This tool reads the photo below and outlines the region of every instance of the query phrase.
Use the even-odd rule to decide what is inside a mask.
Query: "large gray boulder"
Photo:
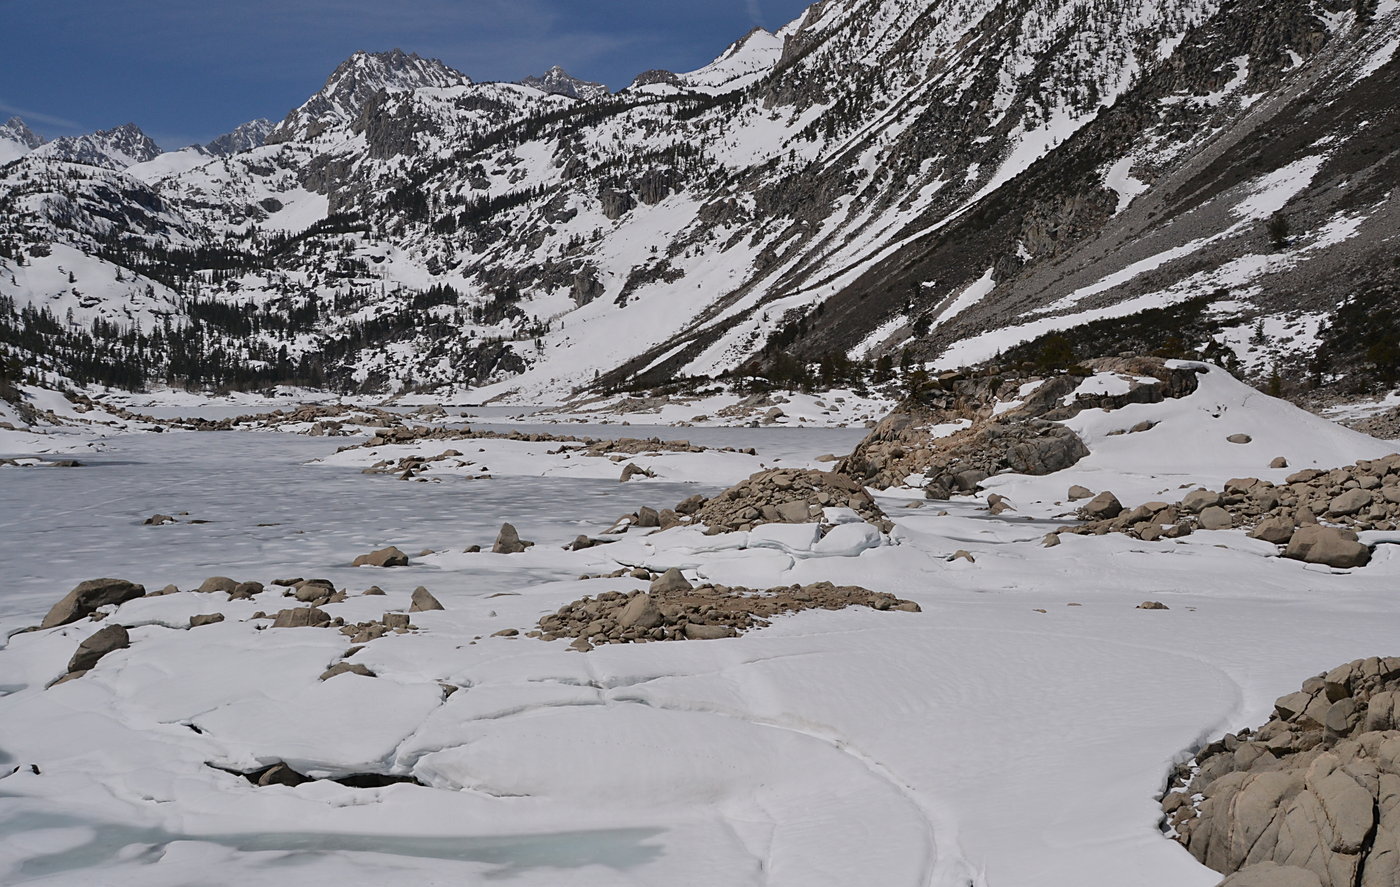
[[[1355,533],[1317,524],[1297,528],[1291,537],[1283,556],[1291,559],[1338,568],[1362,567],[1369,563],[1371,556],[1370,548],[1358,541]]]
[[[52,608],[41,623],[40,628],[45,629],[68,624],[90,615],[103,606],[119,604],[145,595],[145,590],[143,586],[125,580],[105,578],[85,581],[79,584]]]

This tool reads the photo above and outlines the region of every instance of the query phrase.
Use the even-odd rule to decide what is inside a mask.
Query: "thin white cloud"
[[[746,0],[746,6],[748,14],[751,20],[756,27],[766,28],[766,21],[760,4],[760,0]]]
[[[25,120],[26,124],[37,124],[69,130],[80,131],[84,129],[82,124],[65,118],[19,107],[0,99],[0,113],[18,116]]]

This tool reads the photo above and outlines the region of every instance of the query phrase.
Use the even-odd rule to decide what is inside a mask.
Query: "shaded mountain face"
[[[527,85],[476,83],[444,65],[400,52],[355,55],[260,145],[210,163],[169,164],[131,184],[94,174],[68,175],[40,150],[0,176],[0,238],[11,254],[39,240],[61,243],[169,299],[172,337],[220,360],[213,370],[172,351],[171,336],[140,350],[140,371],[227,385],[306,380],[371,388],[426,384],[472,385],[523,399],[556,398],[590,386],[648,385],[841,358],[955,366],[1013,352],[1026,361],[1074,361],[1083,343],[1132,339],[1133,347],[1173,354],[1210,354],[1257,376],[1307,384],[1382,380],[1400,360],[1379,341],[1392,326],[1394,196],[1400,3],[1182,0],[823,0],[778,33],[752,32],[699,72],[650,72],[607,101],[585,101]],[[49,299],[47,278],[33,271],[0,289],[19,306]]]
[[[521,85],[536,89],[547,94],[558,95],[585,101],[593,101],[609,95],[610,91],[605,84],[581,80],[570,75],[561,67],[553,66],[544,75],[527,77],[520,81]]]

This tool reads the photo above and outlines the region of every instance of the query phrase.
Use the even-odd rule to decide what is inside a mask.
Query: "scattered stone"
[[[127,629],[120,625],[114,624],[106,626],[84,640],[68,663],[67,671],[70,674],[90,671],[102,657],[116,650],[129,647],[130,639]]]
[[[492,553],[503,554],[514,554],[521,553],[533,546],[533,542],[525,541],[521,539],[515,527],[509,523],[504,523],[492,548]]]
[[[1232,434],[1226,438],[1227,442],[1234,444],[1248,444],[1252,442],[1252,437],[1247,434],[1237,433],[1239,434]]]
[[[629,462],[623,468],[619,481],[625,483],[629,481],[634,477],[640,476],[648,478],[656,478],[655,472]]]
[[[195,615],[190,617],[189,624],[190,629],[218,623],[225,621],[225,616],[221,613],[214,613],[210,614]]]
[[[1191,514],[1198,514],[1208,508],[1219,506],[1225,501],[1220,493],[1204,489],[1196,489],[1186,495],[1181,502],[1181,510]]]
[[[694,587],[684,576],[679,568],[670,568],[652,581],[649,591],[654,594],[672,591],[688,590]]]
[[[1198,525],[1201,530],[1219,530],[1228,529],[1233,526],[1233,520],[1231,514],[1220,506],[1211,506],[1202,510],[1198,517]]]
[[[518,629],[510,628],[506,628],[492,634],[492,637],[512,638],[519,636],[520,633]]]
[[[354,674],[372,678],[377,676],[373,671],[363,664],[341,661],[333,665],[319,676],[319,681],[325,681],[342,674]]]
[[[957,550],[949,559],[949,561],[962,559],[970,563],[976,563],[975,559],[971,553],[965,550]]]
[[[158,526],[176,523],[176,518],[172,516],[163,514],[155,514],[143,521],[143,525],[154,526]]]
[[[439,610],[445,610],[443,606],[429,591],[426,587],[418,586],[412,594],[410,612],[419,612]]]
[[[1259,522],[1256,526],[1248,535],[1253,538],[1277,545],[1286,545],[1294,534],[1294,524],[1292,520],[1282,517],[1272,517]]]
[[[1090,520],[1102,520],[1115,518],[1123,511],[1123,507],[1116,495],[1109,491],[1104,491],[1095,496],[1091,501],[1080,509],[1079,513],[1082,518]]]
[[[356,557],[352,565],[353,567],[369,566],[386,568],[391,567],[407,566],[409,562],[408,556],[394,545]]]
[[[1080,485],[1072,485],[1068,490],[1067,495],[1068,501],[1078,501],[1093,498],[1095,494],[1090,489]]]
[[[273,585],[281,587],[292,587],[305,580],[300,577],[295,578],[284,578],[274,579],[272,582]]]
[[[228,577],[215,576],[208,578],[195,590],[200,593],[205,593],[232,592],[238,587],[239,583],[235,580]]]
[[[1371,505],[1374,498],[1371,493],[1366,490],[1357,488],[1346,491],[1332,500],[1327,508],[1327,514],[1333,517],[1354,515]]]
[[[251,600],[257,595],[263,593],[265,589],[262,583],[253,581],[239,583],[233,590],[229,591],[229,600]]]
[[[1269,466],[1272,469],[1285,469],[1289,467],[1288,459],[1280,455],[1272,460]]]
[[[409,615],[405,613],[385,613],[380,620],[386,629],[396,632],[403,632],[413,629]]]
[[[1047,548],[1056,547],[1063,543],[1058,532],[1046,534],[1042,540],[1042,546]]]
[[[120,604],[145,595],[145,590],[143,586],[125,580],[105,578],[84,581],[78,585],[53,607],[44,618],[39,627],[45,629],[66,625],[93,614],[101,607]]]
[[[1166,605],[1157,601],[1145,601],[1138,605],[1136,609],[1145,610],[1169,610],[1170,608]]]
[[[279,610],[271,627],[278,628],[311,627],[324,627],[329,626],[332,620],[329,614],[315,606]]]

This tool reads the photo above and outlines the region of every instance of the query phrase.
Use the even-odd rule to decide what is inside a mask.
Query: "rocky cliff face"
[[[479,84],[442,64],[400,52],[355,55],[259,145],[148,184],[176,224],[135,237],[100,218],[129,216],[128,190],[65,181],[57,149],[0,181],[0,198],[18,211],[0,224],[0,239],[14,245],[57,240],[186,294],[268,316],[253,350],[221,310],[173,317],[236,355],[287,348],[287,364],[326,354],[330,376],[357,385],[494,383],[489,394],[554,398],[586,386],[647,385],[833,356],[961,366],[1029,341],[1033,360],[1058,330],[1074,344],[1085,323],[1189,305],[1198,346],[1232,358],[1248,373],[1327,381],[1341,370],[1314,365],[1319,354],[1345,351],[1349,368],[1400,364],[1370,340],[1363,318],[1387,309],[1386,232],[1394,228],[1397,113],[1393,107],[1400,11],[1393,3],[1031,0],[823,0],[778,33],[752,32],[699,72],[648,72],[622,93],[583,100],[516,84]],[[1181,352],[1166,323],[1137,318],[1149,351]],[[0,291],[22,305],[48,298],[39,283],[5,286]],[[91,223],[73,225],[70,205],[89,206]]]

